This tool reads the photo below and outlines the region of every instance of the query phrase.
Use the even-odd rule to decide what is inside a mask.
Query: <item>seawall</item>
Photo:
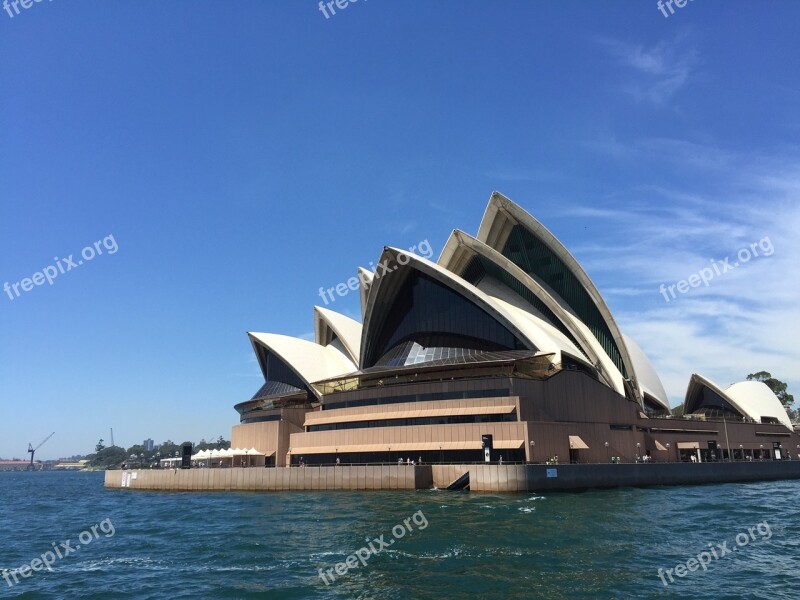
[[[346,490],[403,490],[426,489],[432,487],[430,466],[381,465],[373,466],[360,465],[331,467],[255,468],[139,470],[105,471],[105,488],[160,491],[261,491]]]
[[[562,491],[601,488],[671,485],[692,485],[794,479],[800,479],[800,461],[768,461],[760,462],[703,463],[599,464],[554,465],[470,465],[470,490],[475,492],[540,491]]]
[[[335,490],[404,490],[429,489],[435,486],[442,489],[465,472],[470,473],[470,490],[476,492],[540,492],[636,486],[679,485],[800,479],[800,461],[763,462],[619,464],[539,465],[365,465],[326,467],[197,469],[181,470],[105,471],[105,487],[111,489],[162,491],[312,491]]]

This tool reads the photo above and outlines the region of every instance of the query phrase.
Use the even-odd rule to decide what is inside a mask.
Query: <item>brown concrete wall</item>
[[[291,436],[291,447],[298,448],[357,445],[371,445],[380,444],[389,447],[394,443],[424,443],[470,441],[480,443],[482,434],[492,434],[495,442],[506,440],[524,440],[524,424],[520,422],[506,422],[504,423],[486,423],[442,425],[428,425],[353,429],[303,433],[296,433]]]
[[[562,465],[570,462],[569,435],[579,435],[590,448],[578,451],[577,462],[607,464],[610,456],[619,456],[623,462],[630,462],[649,451],[655,462],[678,461],[678,443],[695,442],[705,449],[709,440],[715,440],[721,448],[739,449],[740,444],[747,450],[772,449],[772,441],[782,441],[784,452],[791,451],[793,458],[800,458],[800,437],[779,425],[640,417],[638,407],[581,372],[562,371],[545,381],[518,378],[414,384],[335,394],[332,400],[357,399],[379,394],[383,396],[463,389],[495,389],[509,387],[509,397],[432,401],[359,407],[322,411],[313,414],[345,415],[439,408],[455,410],[459,408],[516,403],[520,422],[373,428],[304,433],[301,428],[306,414],[305,409],[282,409],[280,424],[267,422],[235,426],[232,436],[234,446],[253,446],[264,452],[275,451],[277,466],[285,466],[289,448],[337,447],[350,445],[383,446],[387,449],[394,444],[404,444],[403,455],[417,458],[414,450],[406,450],[408,444],[435,444],[439,442],[478,442],[483,433],[493,434],[495,443],[506,440],[523,440],[527,460],[541,462],[557,454]],[[444,483],[447,474],[433,475],[437,486]],[[670,445],[669,451],[659,450],[656,441],[660,446]],[[628,426],[630,431],[611,427]]]
[[[503,406],[513,406],[518,410],[518,398],[513,396],[508,397],[426,401],[365,406],[318,411],[304,415],[309,419],[307,424],[314,424],[314,418],[325,417],[349,417],[357,415],[374,415],[374,419],[381,419],[383,413],[393,413],[405,411],[418,411],[431,409],[453,411],[453,414],[457,414],[456,410],[462,408],[473,408]]]
[[[291,444],[291,438],[292,434],[304,432],[302,424],[304,420],[304,416],[298,414],[296,419],[285,419],[280,422],[280,430],[278,440],[278,453],[276,457],[275,465],[279,467],[285,467],[289,462],[288,452]]]
[[[428,489],[432,486],[431,466],[406,466],[392,465],[370,466],[357,466],[286,468],[251,468],[121,471],[105,471],[105,488],[157,491],[271,491],[290,490],[294,491],[311,490],[401,490]]]
[[[643,432],[636,431],[635,425],[631,430],[612,430],[608,423],[566,422],[527,422],[528,435],[527,442],[528,459],[534,462],[544,462],[548,459],[557,455],[561,464],[568,464],[570,460],[569,436],[578,436],[589,446],[588,450],[578,451],[578,462],[607,463],[609,456],[619,456],[624,462],[633,462],[637,451],[636,443],[639,442],[642,456],[647,448],[647,443]],[[531,440],[535,442],[532,457],[530,444]],[[607,452],[605,442],[610,444]],[[654,454],[654,459],[659,458]]]
[[[277,421],[254,423],[233,426],[231,434],[231,448],[255,448],[260,452],[267,454],[278,451],[279,445],[279,431],[281,422]]]
[[[306,409],[280,409],[281,420],[236,425],[232,427],[231,440],[232,447],[247,448],[253,447],[268,455],[275,452],[275,465],[280,467],[286,465],[286,457],[289,447],[289,443],[291,434],[303,431]]]
[[[652,419],[642,420],[642,425],[652,429],[650,435],[662,444],[670,443],[670,460],[678,460],[677,442],[697,441],[702,449],[706,449],[708,440],[715,440],[720,448],[738,451],[740,443],[744,450],[760,450],[762,445],[764,450],[772,450],[773,442],[780,442],[783,447],[783,453],[791,452],[793,459],[800,459],[800,436],[781,425],[734,422],[716,420]],[[682,429],[687,431],[678,433],[663,430]],[[662,452],[663,456],[667,458],[666,452]]]
[[[530,421],[561,421],[607,423],[634,423],[638,414],[638,405],[625,399],[614,391],[583,373],[575,371],[558,371],[554,376],[544,380],[539,380],[516,378],[512,380],[512,393],[520,397],[520,419]]]
[[[432,485],[441,490],[445,489],[463,474],[468,471],[468,467],[463,465],[453,465],[441,464],[443,465],[432,464]]]

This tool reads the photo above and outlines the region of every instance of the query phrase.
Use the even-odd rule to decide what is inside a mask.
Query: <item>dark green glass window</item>
[[[553,289],[572,309],[584,324],[588,327],[625,378],[629,378],[623,363],[621,353],[603,317],[588,293],[575,276],[550,248],[524,227],[517,224],[512,230],[502,251],[504,255],[530,275],[534,275]]]
[[[525,345],[505,327],[481,308],[453,290],[416,270],[412,270],[392,300],[392,304],[381,314],[382,322],[371,325],[371,333],[363,360],[362,369],[377,365],[401,365],[440,359],[478,352],[527,349]]]

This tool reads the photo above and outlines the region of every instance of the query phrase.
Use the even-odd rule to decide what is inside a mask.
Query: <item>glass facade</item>
[[[669,414],[669,411],[654,399],[647,394],[644,394],[643,398],[645,411],[648,415],[652,415],[656,416]]]
[[[410,467],[410,460],[419,463],[420,458],[423,464],[434,464],[438,463],[457,464],[484,463],[484,450],[436,450],[393,452],[378,452],[317,454],[304,456],[292,455],[292,465],[296,466],[302,463],[306,465],[335,465],[338,457],[341,465],[364,464],[401,464],[397,461],[402,460],[402,464]],[[525,451],[521,449],[492,449],[490,457],[491,461],[496,463],[501,459],[506,464],[525,462]]]
[[[380,315],[382,322],[373,325],[361,368],[368,368],[376,365],[399,366],[432,360],[455,357],[478,352],[527,349],[525,345],[505,327],[481,308],[451,289],[419,271],[411,270],[401,288],[392,298],[391,305],[385,308]]]
[[[518,225],[513,228],[501,253],[529,274],[537,277],[551,287],[575,312],[584,324],[588,327],[625,378],[629,376],[623,363],[620,351],[603,317],[590,296],[576,277],[552,250],[523,226]]]
[[[261,364],[266,366],[265,379],[268,381],[275,381],[288,384],[298,389],[306,389],[306,386],[302,379],[284,362],[276,355],[265,348],[259,345],[259,352],[262,359]]]
[[[267,381],[253,396],[250,400],[255,400],[268,397],[282,395],[295,394],[302,391],[302,390],[283,382],[277,381]]]
[[[722,416],[724,414],[740,418],[745,417],[727,401],[714,391],[707,387],[702,387],[698,395],[693,398],[689,405],[693,414],[702,413],[708,416]]]
[[[539,297],[520,281],[500,266],[484,257],[476,254],[467,264],[459,276],[477,286],[484,277],[489,276],[499,281],[510,289],[536,309],[544,320],[563,334],[586,356],[581,346],[566,326],[556,316]]]
[[[262,422],[279,421],[281,420],[281,416],[279,415],[254,416],[246,417],[240,420],[241,424],[245,424]]]
[[[303,381],[283,360],[258,343],[256,346],[260,363],[266,382],[253,397],[254,399],[279,395],[286,395],[298,393],[304,391],[311,393]]]

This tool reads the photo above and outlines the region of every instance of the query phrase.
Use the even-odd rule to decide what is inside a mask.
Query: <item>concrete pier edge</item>
[[[765,461],[755,462],[617,464],[582,464],[550,465],[534,464],[402,465],[355,465],[294,467],[168,470],[110,470],[105,472],[104,486],[109,489],[148,491],[317,491],[340,490],[419,490],[435,488],[443,489],[467,471],[470,475],[470,492],[523,492],[568,491],[602,488],[693,485],[800,479],[800,461]]]

